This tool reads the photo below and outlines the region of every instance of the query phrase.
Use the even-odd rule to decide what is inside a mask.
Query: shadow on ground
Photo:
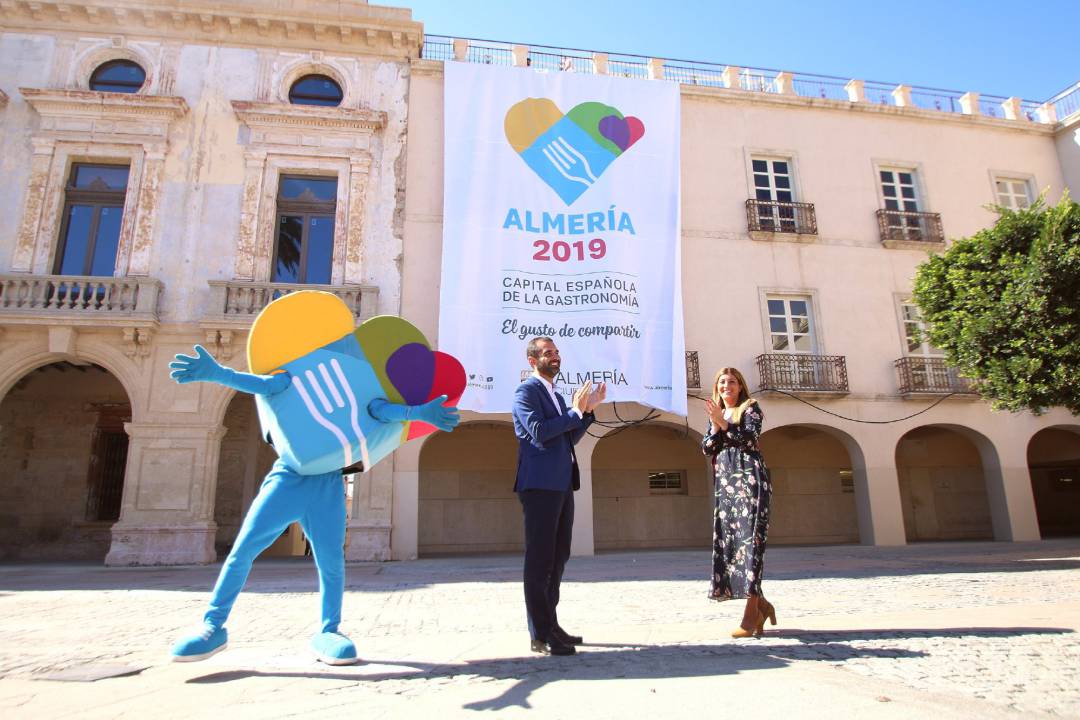
[[[485,681],[514,681],[512,685],[493,698],[466,703],[463,708],[476,711],[497,711],[512,707],[530,708],[530,695],[549,683],[571,678],[577,681],[622,679],[641,680],[720,676],[749,671],[785,668],[794,661],[841,663],[852,659],[925,657],[928,653],[897,647],[855,647],[848,643],[860,641],[899,641],[915,638],[1005,638],[1026,635],[1055,635],[1073,632],[1069,629],[1053,628],[969,628],[897,630],[875,629],[832,631],[785,630],[767,635],[771,642],[748,641],[713,645],[584,645],[576,657],[538,656],[482,659],[451,663],[429,663],[367,657],[360,666],[309,672],[247,669],[211,673],[189,679],[190,684],[240,683],[255,678],[301,678],[356,682],[356,686],[378,683],[404,683],[397,693],[423,692],[429,681],[479,678]],[[407,686],[413,681],[420,681],[413,690]]]

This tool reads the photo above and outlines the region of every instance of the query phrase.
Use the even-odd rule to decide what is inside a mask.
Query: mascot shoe
[[[347,665],[354,664],[359,661],[355,646],[351,640],[343,635],[331,632],[323,632],[312,637],[311,646],[317,657],[321,662],[331,665]]]
[[[227,644],[227,631],[223,628],[215,628],[210,625],[205,625],[202,630],[184,638],[177,642],[172,651],[172,661],[177,662],[190,662],[204,660],[225,648]]]

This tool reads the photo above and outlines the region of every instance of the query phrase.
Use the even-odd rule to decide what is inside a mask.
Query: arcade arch
[[[710,547],[712,532],[712,480],[707,461],[700,451],[701,435],[682,426],[652,423],[609,434],[598,441],[591,460],[593,497],[594,543],[595,550],[679,547]]]
[[[939,540],[992,539],[994,535],[990,501],[987,489],[987,465],[984,461],[986,452],[993,452],[990,441],[970,429],[931,424],[913,429],[904,434],[897,443],[895,454],[906,538],[908,542]]]
[[[1080,536],[1080,426],[1058,426],[1041,430],[1032,437],[1027,448],[1027,458],[1041,537]]]
[[[768,540],[770,544],[809,544],[858,543],[860,539],[854,463],[846,445],[839,437],[819,427],[806,425],[785,425],[765,431],[760,438],[760,447],[772,479],[773,489]]]
[[[451,433],[437,433],[428,438],[419,453],[418,553],[420,557],[453,554],[522,551],[524,534],[521,506],[513,491],[517,462],[517,444],[512,425],[504,422],[473,422],[462,424]]]
[[[124,424],[132,420],[132,401],[121,380],[102,366],[83,359],[43,363],[25,372],[0,399],[0,465],[6,469],[7,480],[0,485],[0,506],[7,517],[0,527],[0,560],[103,561],[110,547],[112,525],[119,519],[125,482],[128,439]]]

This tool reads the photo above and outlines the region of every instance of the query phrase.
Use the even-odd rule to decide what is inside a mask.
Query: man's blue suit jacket
[[[553,404],[547,389],[539,378],[531,376],[517,387],[512,414],[519,447],[515,492],[538,489],[564,491],[570,488],[577,491],[580,487],[579,474],[573,449],[594,419],[590,412],[583,418],[568,413],[562,397],[557,394],[558,408]]]

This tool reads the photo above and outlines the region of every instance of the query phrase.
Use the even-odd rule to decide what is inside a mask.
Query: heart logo
[[[443,405],[449,407],[456,406],[466,387],[464,367],[452,355],[432,350],[420,343],[409,343],[400,347],[387,360],[386,371],[390,380],[403,397],[406,404],[417,405],[425,403],[442,395],[448,395]],[[409,425],[407,439],[412,439],[434,432],[436,427],[420,421],[412,421]]]
[[[615,108],[598,102],[582,102],[565,114],[548,98],[528,98],[517,103],[508,110],[504,120],[504,130],[509,143],[530,168],[569,206],[591,187],[614,161],[643,137],[645,130],[643,122],[634,116],[625,116]]]

